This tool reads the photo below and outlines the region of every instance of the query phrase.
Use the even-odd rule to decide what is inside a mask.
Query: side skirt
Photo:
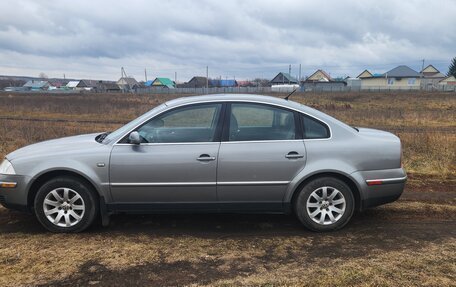
[[[287,212],[282,202],[274,202],[252,203],[248,202],[236,203],[231,202],[209,203],[193,202],[195,203],[117,203],[107,204],[108,213],[125,213],[148,214],[161,214],[184,213],[277,213],[282,214]]]

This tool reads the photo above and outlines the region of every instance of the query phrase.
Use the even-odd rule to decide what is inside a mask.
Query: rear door
[[[284,194],[289,183],[305,165],[306,153],[301,131],[299,117],[296,112],[272,105],[239,102],[227,104],[227,115],[223,141],[220,145],[217,179],[217,192],[218,200],[222,209],[249,209],[268,210],[281,209]]]

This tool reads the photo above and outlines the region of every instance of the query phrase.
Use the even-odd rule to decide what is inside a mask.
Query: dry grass
[[[403,142],[405,168],[411,173],[439,175],[444,178],[456,176],[456,95],[445,93],[429,93],[310,93],[293,95],[293,100],[315,107],[351,125],[385,129],[398,134]],[[76,94],[72,95],[14,94],[0,93],[0,157],[24,145],[47,139],[76,134],[112,130],[161,103],[179,96],[170,95]],[[72,121],[82,121],[82,123],[72,122],[57,122],[61,120]],[[38,120],[53,120],[54,122],[43,122]],[[24,118],[36,121],[19,121]]]
[[[454,206],[413,202],[398,202],[357,216],[349,226],[341,232],[321,234],[306,232],[291,218],[281,218],[272,216],[223,218],[219,216],[211,219],[196,216],[160,216],[116,217],[110,231],[96,229],[87,234],[70,235],[48,234],[33,226],[27,216],[14,214],[0,208],[0,239],[2,243],[0,247],[0,286],[11,286],[38,284],[49,284],[59,286],[87,285],[89,281],[98,281],[105,286],[122,286],[126,282],[151,285],[168,285],[229,286],[250,285],[261,286],[408,286],[412,285],[451,286],[456,278],[456,249],[455,230],[456,210]]]

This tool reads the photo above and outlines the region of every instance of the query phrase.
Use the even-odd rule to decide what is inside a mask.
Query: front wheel
[[[304,186],[296,198],[294,205],[296,215],[305,227],[314,231],[330,231],[339,229],[346,225],[352,217],[355,207],[353,194],[349,187],[342,181],[336,178],[330,177],[321,177],[313,180]]]
[[[39,189],[35,198],[34,207],[37,218],[42,225],[51,232],[66,233],[70,233],[81,232],[90,226],[95,220],[98,210],[98,205],[92,189],[81,181],[72,177],[58,177],[47,182]]]

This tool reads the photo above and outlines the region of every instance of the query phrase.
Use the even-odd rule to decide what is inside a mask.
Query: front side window
[[[274,140],[291,140],[296,138],[296,133],[294,113],[291,111],[267,105],[244,103],[233,103],[231,106],[231,110],[229,132],[229,141],[251,141]]]
[[[137,130],[141,137],[142,142],[147,143],[172,143],[195,142],[212,142],[214,139],[218,121],[220,116],[221,104],[206,104],[193,106],[178,108],[158,116],[154,118],[139,128]]]
[[[303,133],[304,139],[316,139],[329,138],[330,136],[329,128],[323,123],[311,117],[302,115],[302,119]]]
[[[387,82],[388,80],[388,85],[394,85],[394,78],[388,78],[388,79]]]
[[[408,85],[415,85],[416,81],[416,79],[414,78],[409,78],[408,81]]]

